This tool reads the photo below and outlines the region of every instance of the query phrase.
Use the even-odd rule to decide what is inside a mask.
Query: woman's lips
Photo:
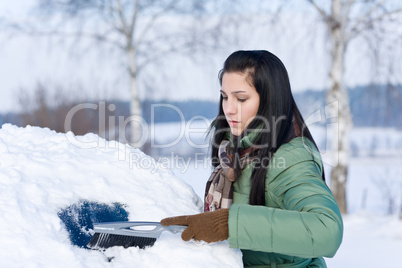
[[[232,126],[237,126],[240,122],[239,121],[229,120],[228,121],[229,125]]]

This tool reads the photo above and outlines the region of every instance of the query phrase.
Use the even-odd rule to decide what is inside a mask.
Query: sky
[[[150,98],[160,100],[178,100],[193,99],[216,100],[219,96],[219,87],[217,75],[225,59],[231,52],[241,49],[263,49],[271,51],[283,61],[288,70],[293,92],[302,91],[307,89],[320,90],[328,87],[328,74],[329,58],[326,50],[328,45],[323,26],[313,16],[306,19],[305,11],[291,14],[292,20],[286,20],[287,32],[280,28],[267,28],[265,18],[256,19],[254,26],[246,23],[239,24],[240,40],[238,44],[225,47],[211,55],[196,54],[196,58],[204,60],[194,61],[179,55],[167,57],[160,63],[148,66],[139,77],[140,98]],[[88,49],[74,54],[70,42],[59,42],[43,37],[35,37],[20,35],[9,36],[7,31],[0,31],[0,113],[21,110],[17,100],[22,89],[31,93],[39,82],[54,90],[63,87],[73,94],[96,98],[128,100],[130,96],[128,74],[122,65],[123,59],[106,50]],[[349,86],[367,84],[372,80],[373,71],[368,62],[369,58],[364,45],[357,40],[349,49],[346,59],[346,81]],[[18,1],[0,1],[0,16],[12,21],[28,21],[33,18],[29,13],[35,0],[22,0]],[[150,92],[149,87],[155,88]]]

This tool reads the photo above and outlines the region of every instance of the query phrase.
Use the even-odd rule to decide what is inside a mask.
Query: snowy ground
[[[400,255],[402,248],[402,220],[394,216],[381,216],[368,212],[361,211],[344,217],[344,235],[342,244],[334,258],[330,259],[326,259],[328,267],[363,267],[367,268],[376,267],[400,267]]]
[[[127,205],[130,220],[152,220],[157,221],[166,216],[198,213],[202,206],[199,196],[203,196],[204,186],[211,169],[201,161],[179,162],[167,166],[165,162],[159,163],[135,149],[114,142],[107,142],[91,134],[80,137],[56,133],[48,130],[34,127],[20,128],[10,125],[3,125],[0,131],[0,267],[203,267],[241,267],[241,253],[237,250],[229,249],[226,243],[207,244],[182,241],[179,235],[164,233],[154,246],[146,250],[114,248],[102,253],[79,248],[71,245],[66,231],[57,214],[60,209],[84,199],[108,203],[119,202]],[[345,230],[343,243],[335,257],[327,260],[328,267],[397,267],[402,246],[402,221],[396,216],[385,216],[390,203],[395,211],[401,204],[401,180],[402,169],[398,166],[402,157],[400,149],[402,137],[401,132],[390,130],[381,130],[383,141],[373,144],[367,131],[357,131],[356,143],[361,142],[351,161],[348,198],[351,214],[344,217]],[[105,262],[105,255],[115,257],[111,263]],[[393,147],[387,155],[386,146]],[[391,195],[394,202],[389,202]],[[377,134],[373,131],[371,137]]]

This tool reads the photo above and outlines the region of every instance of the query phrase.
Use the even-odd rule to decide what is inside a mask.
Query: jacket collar
[[[255,129],[252,130],[248,130],[248,134],[244,136],[243,137],[244,132],[242,135],[243,136],[240,141],[239,145],[239,149],[242,150],[246,149],[253,145],[255,145],[255,143],[261,136],[263,131],[262,130],[262,125],[261,125]],[[238,137],[231,134],[229,130],[227,133],[226,131],[226,140],[227,138],[230,142],[231,147],[234,147],[234,140]]]

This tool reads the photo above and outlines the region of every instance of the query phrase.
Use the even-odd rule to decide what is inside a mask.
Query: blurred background
[[[324,159],[327,180],[344,214],[367,211],[382,215],[402,215],[402,116],[402,5],[399,0],[379,1],[319,1],[206,0],[170,1],[32,0],[4,1],[0,3],[0,125],[8,123],[23,127],[27,125],[46,127],[59,132],[71,131],[77,135],[95,133],[108,140],[116,140],[139,148],[159,161],[167,159],[172,170],[193,186],[198,195],[202,196],[204,184],[210,172],[207,129],[218,111],[219,90],[218,73],[229,53],[242,49],[263,49],[274,53],[283,61],[288,70],[295,98],[316,139]]]
[[[344,241],[335,259],[328,261],[330,267],[375,267],[379,264],[393,266],[402,245],[402,86],[402,2],[397,0],[292,0],[288,1],[240,0],[138,0],[27,0],[11,1],[1,0],[0,8],[0,126],[8,123],[23,127],[29,125],[49,128],[57,132],[72,132],[76,135],[95,133],[107,140],[116,140],[139,148],[192,186],[196,194],[202,197],[205,183],[210,174],[208,127],[218,112],[219,89],[218,74],[225,59],[234,51],[244,49],[263,49],[274,53],[283,61],[288,70],[295,99],[319,147],[324,163],[327,180],[344,216],[345,226]],[[370,256],[389,256],[379,260]]]

